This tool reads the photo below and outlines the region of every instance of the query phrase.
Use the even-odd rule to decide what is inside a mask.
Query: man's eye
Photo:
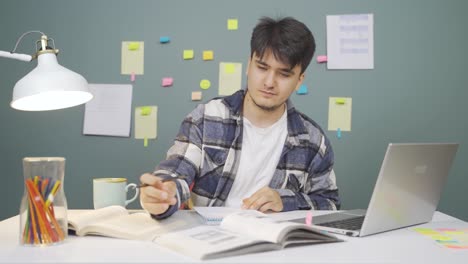
[[[280,73],[280,75],[287,78],[291,76],[290,75],[289,73]]]
[[[259,65],[257,67],[262,70],[267,70],[267,67]]]

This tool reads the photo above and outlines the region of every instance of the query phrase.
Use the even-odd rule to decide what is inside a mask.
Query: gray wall
[[[0,15],[0,50],[11,50],[20,34],[30,30],[40,30],[52,37],[60,50],[59,63],[81,74],[91,83],[129,83],[129,77],[120,75],[120,55],[121,41],[133,40],[145,42],[145,76],[138,76],[134,85],[133,106],[159,105],[158,138],[145,149],[141,140],[130,138],[82,136],[84,106],[49,112],[23,112],[10,109],[10,104],[13,84],[33,68],[35,64],[0,58],[0,165],[1,169],[0,220],[17,214],[23,190],[22,158],[26,156],[66,156],[65,191],[70,208],[92,208],[92,177],[126,177],[131,181],[138,181],[139,175],[152,169],[162,159],[170,146],[182,119],[198,103],[190,101],[190,92],[198,89],[198,82],[205,77],[211,80],[213,86],[204,93],[204,101],[217,95],[218,65],[221,61],[241,62],[245,68],[249,53],[249,41],[251,30],[260,16],[293,16],[305,22],[317,36],[317,55],[326,53],[326,31],[325,18],[326,14],[373,13],[375,22],[375,70],[330,71],[323,65],[312,63],[305,75],[310,94],[304,96],[291,96],[297,107],[327,129],[328,96],[353,97],[352,132],[343,132],[342,138],[338,140],[333,132],[329,132],[336,155],[336,172],[344,208],[366,207],[388,142],[417,142],[434,141],[457,142],[461,144],[438,209],[468,221],[466,162],[468,158],[466,104],[468,96],[468,59],[465,51],[468,44],[467,18],[468,2],[463,0],[424,0],[294,1],[121,1],[100,0],[96,1],[41,1],[10,0],[1,2]],[[17,52],[33,54],[37,33],[24,38]],[[181,58],[182,49],[195,49],[196,60],[184,62]],[[215,61],[203,63],[201,55],[202,49],[214,49]],[[239,30],[227,32],[226,18],[239,18]],[[175,77],[174,87],[168,89],[160,87],[160,79],[166,76]],[[159,36],[171,36],[171,44],[163,46],[159,44]],[[138,202],[131,207],[138,208]]]

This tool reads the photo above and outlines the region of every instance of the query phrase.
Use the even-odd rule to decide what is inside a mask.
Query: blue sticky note
[[[160,38],[160,43],[166,43],[170,42],[170,38],[167,36],[163,36],[161,37]]]
[[[341,137],[341,130],[339,127],[337,130],[337,138],[340,139]]]
[[[306,85],[304,84],[302,84],[299,88],[296,93],[299,95],[302,95],[307,94],[308,90]]]

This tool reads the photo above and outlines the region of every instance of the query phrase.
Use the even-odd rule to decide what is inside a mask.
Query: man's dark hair
[[[301,74],[305,71],[309,64],[314,54],[316,45],[312,34],[305,24],[291,17],[280,18],[276,20],[268,17],[262,17],[254,29],[251,38],[251,57],[252,59],[255,52],[258,57],[263,58],[265,51],[271,51],[277,60],[288,65],[292,68],[297,65],[301,65]]]

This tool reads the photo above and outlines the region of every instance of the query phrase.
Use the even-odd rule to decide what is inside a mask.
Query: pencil
[[[178,180],[180,180],[178,179],[183,180],[187,178],[186,176],[178,176],[174,177],[166,178],[162,179],[162,182],[173,181]],[[141,183],[140,185],[135,188],[141,188],[150,186],[150,185],[145,183]]]

